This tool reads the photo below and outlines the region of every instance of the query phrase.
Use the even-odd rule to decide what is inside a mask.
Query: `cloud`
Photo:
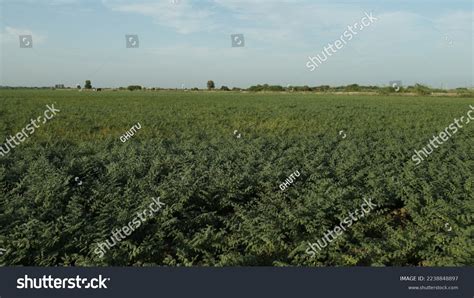
[[[35,33],[31,30],[23,28],[17,28],[9,26],[6,26],[4,30],[0,32],[0,43],[4,44],[8,44],[19,43],[19,36],[22,35],[31,35],[33,39],[33,45],[42,43],[46,40],[46,36],[39,34]]]
[[[128,3],[125,1],[115,1],[103,0],[102,2],[105,6],[114,11],[134,13],[144,15],[152,18],[155,23],[175,29],[178,33],[185,34],[206,31],[208,32],[216,29],[217,24],[215,23],[214,18],[215,12],[206,6],[182,0],[155,1],[151,2],[147,1],[143,1],[140,3]]]
[[[52,5],[64,5],[79,4],[81,0],[0,0],[0,4],[27,4],[27,5],[31,4]]]
[[[321,32],[325,35],[336,34],[344,26],[363,15],[363,11],[357,6],[344,4],[319,3],[300,1],[291,1],[283,0],[277,1],[267,0],[239,1],[217,0],[202,1],[176,0],[178,4],[173,4],[172,0],[151,1],[145,0],[134,2],[123,0],[102,0],[103,5],[113,11],[132,13],[150,17],[154,23],[170,28],[181,34],[200,33],[215,33],[222,34],[243,33],[250,43],[257,47],[256,42],[278,46],[291,44],[296,47],[303,46],[309,44],[308,36],[315,35],[321,39]]]
[[[200,1],[186,0],[161,0],[157,1],[145,0],[132,1],[128,0],[101,0],[104,6],[114,11],[132,13],[150,17],[154,23],[173,29],[182,34],[199,33],[219,33],[223,34],[244,33],[247,39],[268,44],[290,44],[296,47],[310,45],[314,40],[318,41],[325,40],[330,41],[339,35],[341,30],[357,21],[367,12],[373,11],[383,19],[384,28],[407,35],[422,32],[428,32],[434,29],[453,31],[453,28],[472,28],[472,14],[468,12],[447,12],[443,15],[429,19],[420,12],[414,12],[407,9],[403,10],[379,10],[380,6],[377,2],[366,1],[361,4],[354,0],[341,3],[327,1],[253,0],[204,0]],[[392,36],[392,40],[405,38]]]

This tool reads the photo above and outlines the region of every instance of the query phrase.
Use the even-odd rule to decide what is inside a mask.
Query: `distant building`
[[[64,89],[65,88],[64,84],[56,84],[55,87],[57,89]]]

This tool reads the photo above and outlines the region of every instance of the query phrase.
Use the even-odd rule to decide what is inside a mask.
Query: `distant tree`
[[[222,86],[221,89],[223,91],[230,91],[230,89],[226,86]]]
[[[130,91],[139,90],[143,89],[142,88],[142,86],[136,85],[130,85],[126,88]]]
[[[465,97],[474,97],[474,89],[472,90],[467,89],[469,88],[456,88],[455,90],[458,96]],[[447,93],[447,90],[443,90],[446,91]]]
[[[92,85],[90,80],[86,80],[85,83],[84,88],[87,89],[92,89]]]
[[[282,86],[278,85],[270,85],[272,86],[268,86],[267,89],[267,90],[272,91],[283,91],[285,90]]]
[[[421,95],[430,95],[432,92],[432,90],[427,86],[420,84],[417,83],[413,88],[415,93]]]
[[[259,85],[250,86],[248,89],[248,90],[253,92],[264,91],[275,91],[279,92],[281,91],[285,91],[285,88],[279,85],[272,85],[266,84],[262,85],[258,84]]]
[[[79,84],[77,84],[76,87],[77,89],[81,89],[81,85]]]
[[[210,80],[207,82],[207,86],[208,90],[214,89],[215,88],[215,84],[214,81]]]
[[[259,85],[254,85],[249,87],[248,90],[254,92],[262,91],[264,89],[262,85],[258,84]]]
[[[360,88],[358,84],[350,84],[345,87],[344,91],[349,92],[355,92],[360,91],[361,88]]]
[[[319,87],[321,91],[326,92],[330,90],[330,86],[328,85],[322,85]]]
[[[297,90],[299,91],[303,91],[307,92],[308,91],[312,91],[312,90],[309,86],[305,85],[303,86],[298,88]]]

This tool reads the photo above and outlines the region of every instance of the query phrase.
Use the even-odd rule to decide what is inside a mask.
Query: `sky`
[[[214,80],[216,86],[243,87],[264,83],[282,85],[336,86],[350,84],[388,86],[390,81],[401,81],[403,86],[420,83],[439,88],[473,87],[473,26],[473,0],[345,0],[341,1],[257,0],[69,0],[0,0],[0,86],[51,86],[59,83],[68,86],[83,85],[88,78],[95,87],[115,87],[131,85],[150,87],[183,88],[205,87],[208,80]],[[329,43],[333,44],[350,26],[359,21],[368,13],[377,19],[348,40],[313,71],[307,66],[308,58],[320,54]],[[31,35],[33,48],[20,48],[20,35]],[[127,48],[125,35],[138,35],[138,48]],[[231,34],[243,34],[243,47],[232,47]]]

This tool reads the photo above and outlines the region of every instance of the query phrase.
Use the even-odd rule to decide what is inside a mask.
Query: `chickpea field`
[[[474,98],[386,95],[340,95],[319,93],[289,92],[120,91],[82,92],[75,90],[0,90],[0,144],[6,143],[5,139],[20,132],[52,104],[60,111],[7,153],[0,154],[0,245],[6,252],[0,256],[0,265],[59,266],[455,266],[474,265],[474,123],[467,123],[417,165],[412,159],[415,150],[421,150],[432,138],[470,110],[474,103]],[[308,243],[313,243],[369,198],[377,207],[353,224],[313,257],[307,253]],[[95,251],[99,244],[109,239],[114,230],[125,226],[158,196],[164,206],[129,235],[99,256]],[[141,126],[126,138],[121,137],[139,124]],[[281,186],[295,170],[292,182]]]

